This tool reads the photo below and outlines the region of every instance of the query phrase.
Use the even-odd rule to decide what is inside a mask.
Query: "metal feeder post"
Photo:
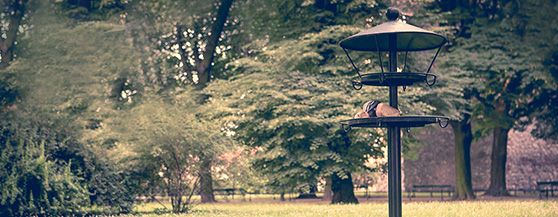
[[[395,126],[388,128],[388,187],[389,209],[390,217],[402,217],[402,198],[401,175],[401,148],[400,127]],[[389,72],[397,72],[397,35],[393,33],[389,35]],[[389,86],[389,103],[391,107],[398,108],[398,86]]]

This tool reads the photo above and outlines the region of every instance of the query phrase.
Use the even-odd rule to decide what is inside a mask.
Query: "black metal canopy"
[[[395,8],[389,8],[386,14],[389,21],[351,36],[342,40],[339,45],[342,47],[350,62],[358,75],[359,79],[352,81],[353,88],[360,90],[363,85],[382,86],[402,85],[404,86],[411,85],[420,81],[425,81],[430,86],[436,82],[436,76],[429,73],[442,47],[447,41],[446,37],[436,33],[411,25],[405,23],[398,20],[400,12]],[[378,57],[381,69],[381,73],[362,74],[352,59],[348,50],[352,50],[369,52],[374,51],[378,53]],[[437,49],[436,53],[433,58],[425,73],[414,73],[406,71],[407,67],[407,55],[409,51],[422,51],[432,49]],[[388,70],[388,73],[384,73],[382,54],[384,51],[395,52],[394,55],[400,51],[405,52],[404,65],[401,71],[405,74],[396,73],[397,66]],[[390,60],[390,68],[392,62],[397,63]],[[387,83],[385,78],[390,81]],[[430,77],[431,82],[427,81]]]
[[[389,51],[389,35],[396,34],[397,40],[397,51],[423,51],[438,48],[447,42],[447,39],[443,36],[434,32],[423,29],[397,20],[399,13],[398,11],[387,11],[394,14],[388,14],[389,21],[351,36],[341,41],[340,46],[345,49],[361,51]]]

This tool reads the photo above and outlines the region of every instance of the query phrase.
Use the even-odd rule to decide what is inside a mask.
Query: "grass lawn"
[[[142,214],[139,216],[189,216],[212,217],[230,216],[237,217],[252,217],[267,216],[276,217],[289,216],[296,217],[325,216],[329,217],[362,216],[388,216],[387,203],[383,202],[365,203],[357,205],[333,205],[318,203],[271,202],[269,203],[229,203],[203,204],[195,205],[193,210],[190,214],[176,215],[169,214],[159,215],[153,213],[154,210],[161,207],[159,204],[153,203],[144,204],[137,207],[136,211]],[[558,201],[530,200],[522,201],[483,201],[463,202],[459,201],[455,202],[418,202],[404,203],[403,210],[403,216],[411,217],[431,217],[435,216],[446,217],[526,217],[534,216],[539,217],[558,217]]]

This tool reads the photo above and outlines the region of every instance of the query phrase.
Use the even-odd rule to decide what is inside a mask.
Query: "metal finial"
[[[394,21],[398,19],[400,15],[400,13],[399,9],[398,9],[394,7],[390,7],[390,9],[389,7],[386,13],[386,15],[389,21]]]

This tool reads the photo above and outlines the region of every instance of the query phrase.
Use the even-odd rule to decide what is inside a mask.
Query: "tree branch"
[[[229,12],[234,0],[222,0],[217,13],[215,22],[213,24],[211,30],[211,34],[207,42],[203,55],[203,59],[197,67],[198,75],[200,79],[198,83],[198,87],[201,88],[205,87],[210,81],[211,77],[211,66],[213,62],[215,50],[218,45],[221,34],[224,28],[224,25],[228,18]]]
[[[191,198],[192,198],[195,191],[199,183],[200,179],[199,175],[194,181],[194,183],[191,191],[188,196],[186,200],[185,206],[191,203]]]

